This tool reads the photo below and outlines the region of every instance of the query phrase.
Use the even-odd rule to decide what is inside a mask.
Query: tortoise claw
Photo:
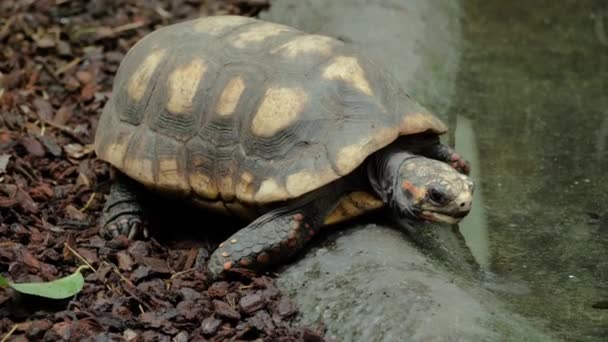
[[[451,164],[456,170],[463,174],[468,175],[470,174],[470,164],[466,161],[462,159],[457,161],[456,161]]]
[[[463,158],[457,153],[453,153],[450,158],[450,165],[453,167],[462,174],[469,175],[471,170],[470,163]]]
[[[138,233],[138,229],[136,225],[131,223],[129,232],[128,237],[129,240],[133,240],[137,234]]]
[[[130,215],[122,215],[112,221],[107,223],[102,229],[101,234],[105,237],[110,239],[115,237],[119,235],[123,235],[127,236],[129,240],[131,240],[138,236],[141,231],[146,238],[148,234],[146,228],[143,228],[143,224],[140,218],[134,215]]]

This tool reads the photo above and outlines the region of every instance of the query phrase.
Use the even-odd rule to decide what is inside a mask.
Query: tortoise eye
[[[441,191],[437,189],[433,188],[431,188],[428,193],[428,196],[429,200],[438,205],[443,205],[448,204],[449,200],[448,196]]]

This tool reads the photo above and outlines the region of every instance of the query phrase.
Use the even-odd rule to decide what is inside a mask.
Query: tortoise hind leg
[[[312,199],[299,201],[287,206],[273,210],[261,216],[220,244],[210,257],[207,268],[212,279],[219,277],[226,271],[235,268],[242,268],[257,271],[263,271],[273,265],[281,263],[301,250],[306,244],[319,230],[323,224],[325,217],[335,208],[342,192],[333,190],[333,194],[329,191],[325,191]]]
[[[148,233],[143,227],[143,211],[138,199],[138,195],[141,190],[138,185],[131,179],[119,172],[116,172],[114,182],[112,186],[101,216],[101,235],[107,238],[112,238],[121,234],[126,236],[130,239],[134,238],[141,231],[146,238]]]

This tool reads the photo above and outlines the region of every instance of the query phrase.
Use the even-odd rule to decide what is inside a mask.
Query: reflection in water
[[[479,190],[472,216],[462,227],[475,256],[500,278],[522,280],[530,292],[496,291],[516,311],[546,326],[568,340],[605,340],[608,327],[608,310],[593,309],[593,304],[608,297],[608,231],[602,231],[597,219],[608,213],[608,46],[602,41],[608,8],[608,0],[569,1],[541,0],[533,1],[521,0],[501,1],[465,0],[465,47],[457,83],[456,102],[451,110],[469,119],[472,128],[466,129],[467,120],[458,119],[460,136],[455,138],[457,148],[470,159],[480,152],[474,170],[483,170],[483,175],[476,178]],[[475,139],[476,149],[467,152],[467,141]],[[487,231],[466,232],[480,227],[487,227]]]
[[[466,118],[458,116],[455,126],[455,134],[454,138],[457,149],[472,165],[471,177],[474,181],[476,185],[474,197],[474,204],[473,209],[465,219],[459,224],[460,230],[466,240],[467,245],[470,249],[476,261],[483,270],[487,270],[490,262],[489,241],[487,229],[486,216],[483,199],[483,193],[480,179],[482,178],[478,153],[475,144],[475,134],[472,127],[472,122]]]

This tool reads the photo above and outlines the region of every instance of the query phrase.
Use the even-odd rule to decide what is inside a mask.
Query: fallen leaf
[[[78,268],[74,273],[68,276],[48,282],[24,283],[14,283],[10,282],[5,278],[0,275],[0,286],[8,286],[21,293],[39,296],[54,299],[63,299],[71,297],[80,292],[84,284],[84,278],[80,272],[84,269],[88,269],[90,267],[83,265]]]

